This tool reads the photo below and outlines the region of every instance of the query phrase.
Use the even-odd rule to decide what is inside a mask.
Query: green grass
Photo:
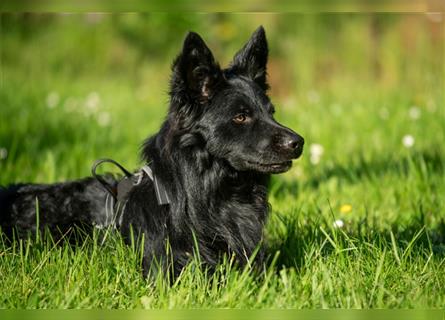
[[[226,33],[217,30],[252,29],[262,22],[273,40],[270,72],[273,99],[279,120],[303,135],[307,143],[303,156],[288,173],[274,177],[270,189],[271,215],[266,227],[266,236],[271,263],[260,274],[234,268],[230,260],[223,262],[214,276],[205,275],[195,259],[172,286],[160,276],[153,281],[143,280],[140,270],[141,256],[137,248],[124,245],[118,235],[113,235],[102,245],[98,232],[75,248],[63,242],[55,243],[45,234],[12,244],[0,243],[0,308],[326,308],[443,307],[445,303],[445,124],[443,87],[443,56],[430,40],[427,29],[420,29],[408,49],[403,47],[403,19],[382,25],[381,46],[375,50],[384,72],[380,78],[367,73],[370,39],[356,34],[367,34],[369,16],[337,17],[340,27],[334,30],[320,18],[265,15],[255,15],[250,23],[242,16],[216,16],[196,15],[180,19],[183,30],[195,28],[210,40],[225,62],[241,42],[225,40],[230,50],[222,50],[217,43]],[[109,156],[131,168],[139,167],[138,150],[144,137],[157,131],[166,113],[169,65],[180,46],[180,40],[154,54],[150,46],[136,47],[134,33],[129,42],[126,38],[141,22],[127,17],[121,20],[106,19],[90,24],[81,16],[60,17],[55,21],[34,21],[24,26],[21,20],[7,19],[3,15],[1,34],[0,147],[7,151],[7,157],[0,160],[0,185],[24,181],[48,183],[87,176],[95,158]],[[152,27],[162,26],[164,16],[160,15],[146,23]],[[401,141],[406,134],[414,137],[414,145],[406,148]],[[327,80],[319,75],[328,61],[332,73]],[[316,162],[313,145],[320,145],[325,150]],[[294,20],[298,20],[302,31],[294,31]],[[335,44],[329,39],[332,32],[338,32]],[[334,227],[335,220],[342,220],[344,227]],[[423,25],[423,20],[408,20]]]

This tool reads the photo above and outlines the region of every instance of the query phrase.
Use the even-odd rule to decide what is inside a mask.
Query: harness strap
[[[111,196],[115,199],[117,198],[117,190],[115,186],[112,186],[107,182],[99,175],[97,175],[96,171],[98,166],[104,163],[111,163],[118,167],[124,174],[126,178],[127,178],[131,177],[131,173],[127,171],[124,167],[114,160],[106,158],[102,159],[99,159],[94,162],[91,170],[92,174],[93,177],[106,189]]]
[[[132,174],[117,162],[111,159],[99,159],[92,165],[92,175],[107,191],[113,199],[114,206],[119,203],[124,204],[127,200],[128,194],[134,186],[139,185],[142,181],[145,174],[153,181],[156,197],[159,205],[166,205],[170,203],[170,200],[166,189],[162,183],[153,172],[151,168],[148,164],[143,166],[138,172]],[[105,181],[101,176],[96,173],[97,167],[105,162],[111,163],[118,167],[124,174],[124,177],[114,186]]]
[[[105,213],[106,215],[104,224],[100,223],[97,227],[102,228],[105,226],[111,226],[115,227],[121,225],[122,214],[128,201],[128,195],[132,188],[142,183],[144,177],[147,176],[153,183],[156,197],[159,205],[167,205],[171,203],[165,187],[153,172],[151,168],[148,164],[143,166],[138,172],[132,174],[117,162],[111,159],[99,159],[92,165],[92,175],[105,189],[108,193],[105,200]],[[124,173],[124,177],[116,184],[110,184],[102,177],[96,173],[97,167],[102,164],[107,162],[115,165]]]
[[[166,205],[170,203],[170,200],[167,192],[164,186],[158,179],[156,175],[154,175],[152,170],[148,165],[144,165],[141,169],[141,173],[142,172],[146,173],[149,178],[153,181],[154,185],[154,187],[157,199],[159,205]]]

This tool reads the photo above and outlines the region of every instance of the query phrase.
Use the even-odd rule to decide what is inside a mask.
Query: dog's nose
[[[285,144],[287,148],[294,149],[296,149],[299,145],[300,144],[298,140],[288,140]]]
[[[302,148],[304,144],[304,138],[296,134],[292,134],[292,135],[285,138],[282,144],[283,147],[288,150],[292,152],[294,152],[302,149]]]

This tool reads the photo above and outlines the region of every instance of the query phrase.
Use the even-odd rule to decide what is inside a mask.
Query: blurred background
[[[302,204],[323,194],[339,205],[344,202],[341,198],[353,194],[347,202],[361,203],[369,192],[367,184],[355,185],[366,175],[376,187],[374,191],[382,196],[385,191],[377,187],[380,183],[393,183],[406,168],[410,160],[417,157],[433,168],[433,173],[443,169],[445,128],[444,123],[444,16],[440,13],[369,13],[265,14],[129,13],[125,14],[1,14],[0,143],[0,184],[27,181],[51,182],[87,176],[93,161],[100,157],[111,157],[132,169],[139,165],[138,150],[143,139],[157,131],[167,111],[170,68],[172,61],[179,52],[186,32],[190,29],[201,34],[222,66],[226,65],[259,25],[265,26],[270,48],[269,72],[270,95],[276,106],[278,119],[304,136],[307,142],[304,154],[291,171],[274,179],[272,203],[287,196],[299,199],[303,193]],[[392,170],[397,174],[384,182],[378,176]],[[317,194],[307,188],[316,186]],[[375,203],[382,198],[372,198]]]
[[[445,150],[444,65],[445,16],[441,13],[198,14],[194,13],[116,14],[2,14],[0,18],[0,186],[20,182],[55,182],[89,176],[93,161],[102,157],[113,158],[132,171],[141,165],[138,154],[141,143],[148,136],[157,132],[167,112],[170,68],[189,29],[201,34],[222,66],[226,65],[259,25],[265,26],[270,48],[268,68],[271,98],[277,109],[276,118],[302,135],[306,141],[304,153],[287,173],[273,176],[269,194],[272,210],[265,232],[270,255],[275,256],[277,269],[263,278],[238,276],[236,272],[221,273],[223,281],[203,280],[192,265],[178,285],[149,285],[140,276],[134,249],[121,247],[119,238],[100,247],[95,240],[78,250],[65,246],[20,244],[20,249],[0,247],[0,306],[27,308],[91,308],[254,307],[387,308],[440,307],[444,305],[445,209]]]

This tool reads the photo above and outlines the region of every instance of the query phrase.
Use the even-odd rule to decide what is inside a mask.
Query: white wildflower
[[[312,155],[310,157],[310,162],[315,165],[319,163],[320,161],[320,157]]]
[[[408,134],[409,135],[405,135],[402,139],[402,141],[403,145],[407,148],[411,148],[414,145],[415,141],[414,137],[413,136]]]
[[[315,143],[310,145],[310,151],[311,155],[320,156],[324,153],[324,149],[322,145]]]
[[[415,120],[419,119],[421,114],[421,110],[416,106],[412,106],[409,110],[409,114],[408,112],[410,118],[414,120]]]
[[[0,160],[6,159],[8,155],[8,152],[6,148],[2,147],[0,149]]]
[[[103,127],[105,127],[109,125],[111,121],[111,115],[107,112],[100,112],[98,115],[97,120],[98,124]]]
[[[88,94],[88,95],[85,102],[85,106],[87,110],[88,113],[95,113],[98,111],[100,104],[100,97],[98,93],[96,92],[92,92]]]
[[[320,161],[322,154],[323,156],[324,150],[324,149],[322,145],[314,143],[310,145],[310,162],[313,164],[318,164]]]
[[[56,92],[50,92],[47,97],[46,99],[46,103],[48,108],[51,109],[55,108],[58,104],[60,100],[59,94]]]
[[[340,219],[338,219],[334,221],[333,224],[334,228],[342,228],[344,225],[344,221]]]

